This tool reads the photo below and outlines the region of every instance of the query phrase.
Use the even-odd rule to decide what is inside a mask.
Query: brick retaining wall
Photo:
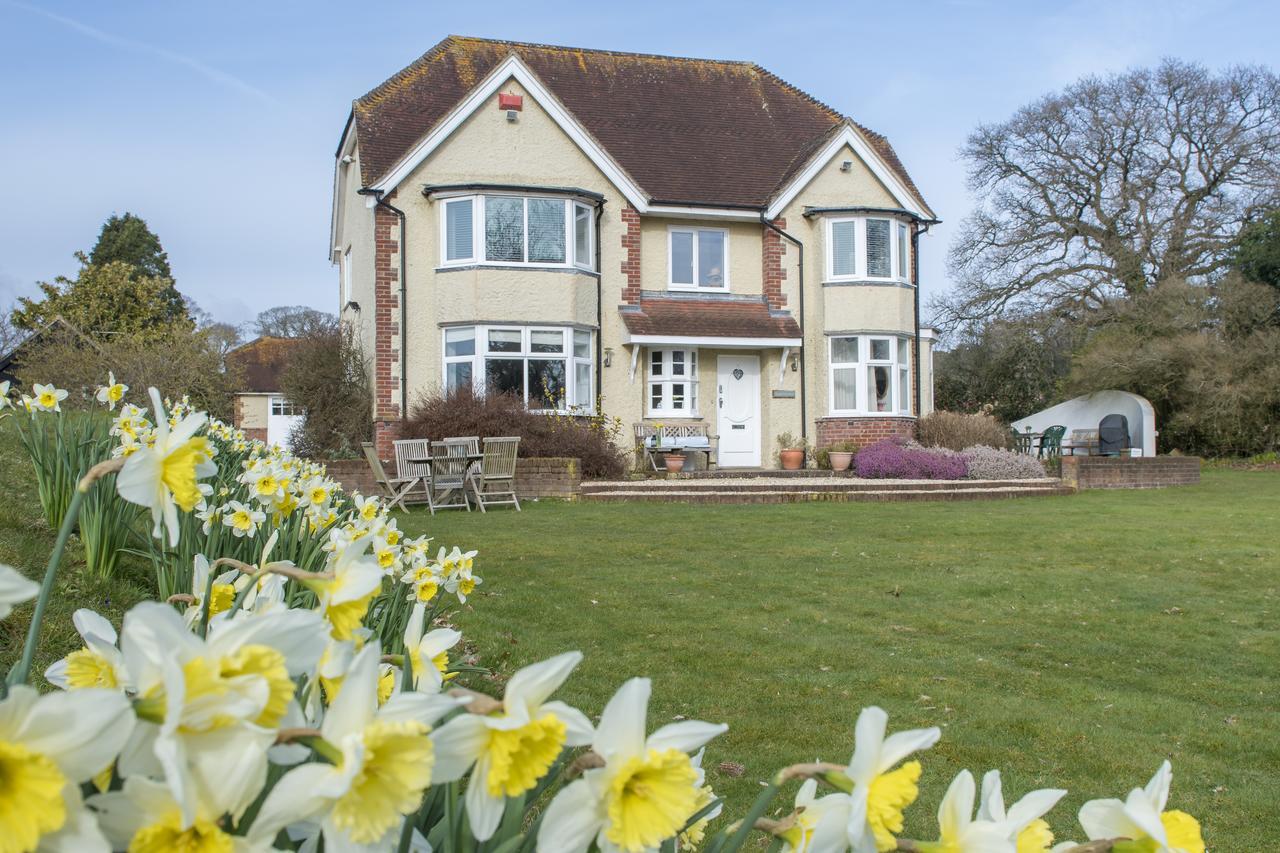
[[[517,460],[516,477],[516,490],[519,498],[556,498],[575,501],[580,495],[581,476],[580,461],[575,458],[521,458]],[[368,464],[363,458],[323,461],[329,474],[348,491],[358,491],[364,494],[379,494]],[[384,466],[389,472],[394,471],[394,463],[384,460]]]
[[[1091,489],[1141,489],[1196,484],[1200,482],[1201,460],[1197,457],[1164,456],[1131,458],[1121,457],[1063,456],[1061,478],[1064,484],[1080,490]]]
[[[895,416],[884,417],[860,417],[852,418],[830,417],[817,419],[816,448],[823,448],[840,441],[851,440],[857,443],[860,448],[883,439],[894,438],[912,439],[915,435],[915,419],[911,417]]]

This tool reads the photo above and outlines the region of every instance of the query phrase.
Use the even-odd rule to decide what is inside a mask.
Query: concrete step
[[[841,478],[776,479],[772,478],[740,477],[731,479],[665,479],[618,481],[590,481],[582,483],[582,495],[591,494],[653,492],[659,494],[710,492],[803,492],[914,491],[969,491],[1010,488],[1060,487],[1061,481],[1054,479],[1020,480],[900,481]]]
[[[663,502],[725,504],[774,504],[812,502],[871,502],[973,500],[991,500],[1024,497],[1040,497],[1069,495],[1075,492],[1068,487],[1057,485],[1025,485],[975,489],[863,489],[839,491],[793,490],[760,490],[654,489],[584,492],[581,500],[595,502]]]

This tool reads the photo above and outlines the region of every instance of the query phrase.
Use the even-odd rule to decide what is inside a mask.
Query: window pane
[[[833,370],[834,392],[833,408],[842,411],[855,410],[857,406],[856,395],[856,368],[842,368]]]
[[[517,329],[491,329],[488,333],[488,351],[493,352],[521,352],[521,332]]]
[[[887,277],[891,275],[890,262],[890,221],[885,219],[866,219],[867,271],[867,276]]]
[[[873,366],[868,368],[868,395],[871,411],[890,411],[892,391],[891,385],[892,377],[890,368],[885,366]]]
[[[909,414],[911,405],[910,376],[909,368],[903,367],[899,371],[899,386],[900,390],[899,411],[905,414]]]
[[[693,284],[693,234],[689,232],[671,232],[671,282],[677,284]]]
[[[907,339],[900,339],[898,343],[898,363],[904,365],[909,363],[910,343]]]
[[[529,251],[529,261],[536,262],[565,263],[565,201],[558,199],[535,199],[528,199]]]
[[[576,406],[587,408],[592,407],[593,403],[591,388],[591,365],[587,363],[575,363],[575,379],[574,398]]]
[[[473,362],[466,362],[446,363],[446,393],[454,393],[460,390],[468,390],[472,389],[473,373]]]
[[[524,209],[524,200],[520,198],[502,197],[487,197],[485,201],[485,219],[486,259],[492,261],[524,261],[524,225],[523,221]]]
[[[675,410],[683,410],[685,407],[685,383],[671,383],[671,408]]]
[[[904,224],[898,224],[898,246],[899,278],[906,280],[910,279],[910,271],[908,267],[908,229]]]
[[[890,341],[887,339],[876,339],[872,338],[870,342],[871,351],[870,354],[870,360],[875,361],[887,361],[891,359],[891,352]]]
[[[531,330],[531,353],[564,353],[564,348],[563,332],[559,330]]]
[[[718,288],[725,286],[725,258],[724,231],[698,231],[698,286]]]
[[[529,386],[529,409],[564,409],[566,381],[565,366],[564,360],[551,360],[529,359],[528,364]]]
[[[690,382],[688,385],[688,389],[687,410],[690,412],[696,411],[697,407],[697,390],[698,386],[696,380]]]
[[[574,330],[574,356],[580,358],[590,358],[591,331]]]
[[[474,328],[461,328],[445,329],[445,357],[466,356],[475,355],[475,332]]]
[[[832,244],[832,276],[851,276],[856,273],[855,260],[856,255],[855,244],[855,229],[856,223],[852,221],[834,222],[831,228]]]
[[[651,409],[657,410],[663,408],[663,387],[662,383],[653,383],[650,387],[650,403]]]
[[[524,361],[520,359],[510,359],[488,358],[486,362],[486,383],[487,393],[493,394],[502,393],[512,393],[524,401]]]
[[[685,352],[681,350],[673,350],[670,355],[671,359],[671,375],[676,376],[685,376]]]
[[[473,257],[473,199],[465,199],[446,202],[445,206],[446,216],[446,260],[469,259]]]
[[[833,363],[855,363],[859,360],[858,355],[858,337],[837,337],[832,339],[832,352],[831,359]]]
[[[590,231],[591,213],[589,208],[582,205],[574,205],[575,243],[575,262],[579,265],[592,268],[594,261],[590,254]]]
[[[689,372],[696,377],[697,369],[697,351],[695,350],[688,351],[689,363]]]
[[[656,350],[651,352],[651,375],[656,376],[663,376],[663,351]]]

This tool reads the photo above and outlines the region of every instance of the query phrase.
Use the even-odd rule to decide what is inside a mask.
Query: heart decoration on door
[[[732,370],[732,374],[735,380],[741,380],[744,374],[741,368]]]

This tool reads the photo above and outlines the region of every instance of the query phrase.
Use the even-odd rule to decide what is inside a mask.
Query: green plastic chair
[[[1054,425],[1045,429],[1041,437],[1038,454],[1039,458],[1054,458],[1061,455],[1061,444],[1067,428],[1061,425]]]

